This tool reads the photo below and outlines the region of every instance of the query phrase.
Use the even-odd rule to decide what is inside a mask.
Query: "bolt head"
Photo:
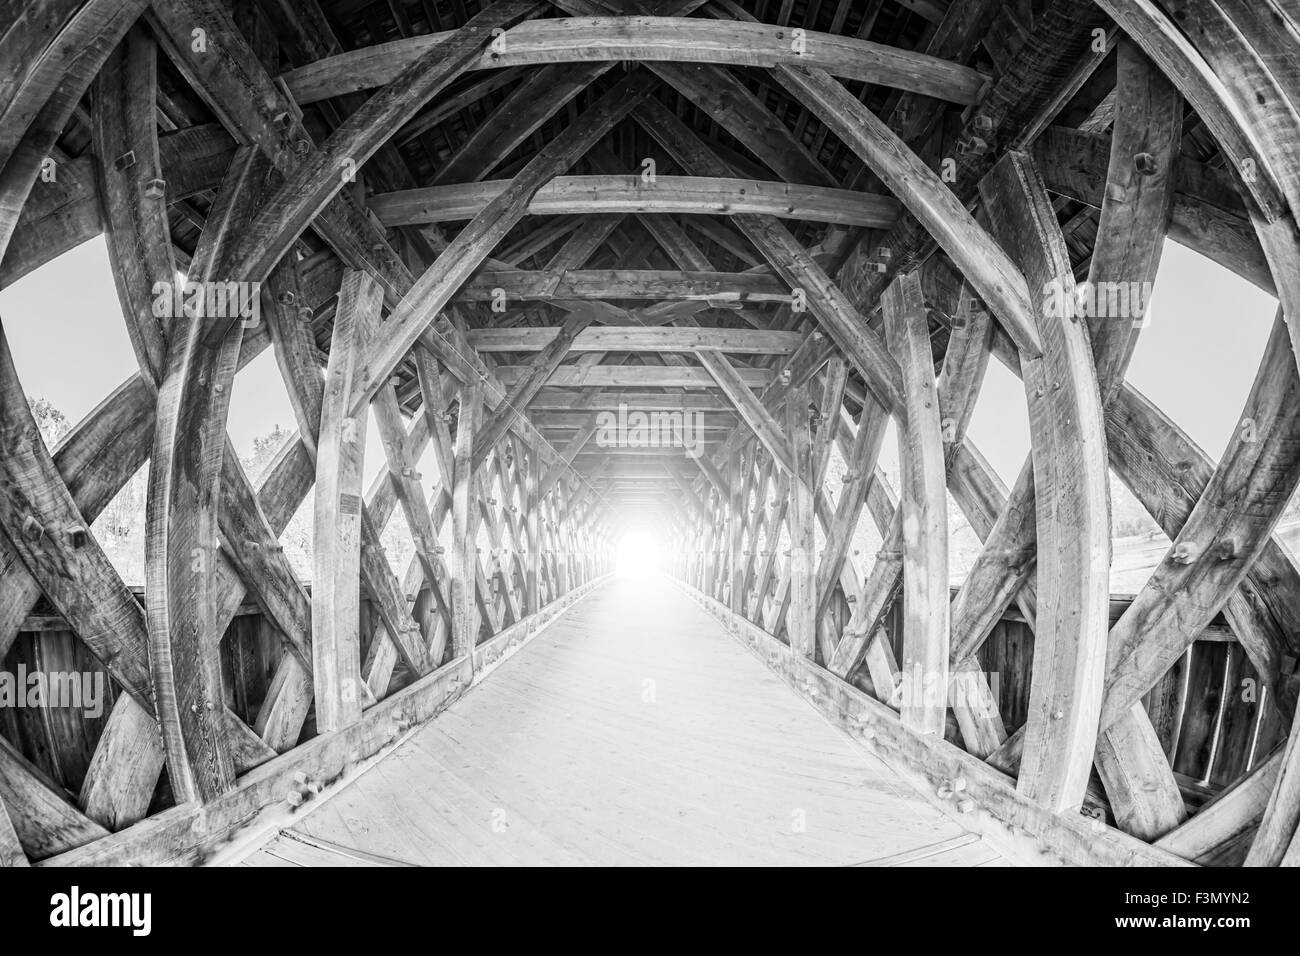
[[[1158,170],[1158,166],[1155,158],[1151,153],[1145,152],[1138,152],[1133,158],[1135,170],[1141,175],[1146,176],[1154,175]]]

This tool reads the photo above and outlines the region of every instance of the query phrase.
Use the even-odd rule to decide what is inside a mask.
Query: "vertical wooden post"
[[[728,556],[730,572],[730,590],[729,605],[732,611],[743,612],[744,584],[744,574],[743,547],[745,503],[743,499],[746,485],[743,479],[744,457],[739,448],[732,453],[728,471],[730,486],[730,499],[728,511]]]
[[[478,622],[475,591],[478,574],[477,537],[478,503],[475,499],[475,482],[472,464],[474,442],[482,407],[482,387],[476,380],[461,386],[453,468],[452,509],[453,528],[450,571],[451,575],[453,656],[471,655],[477,639]]]
[[[939,408],[925,304],[918,271],[902,274],[886,289],[882,301],[887,339],[901,366],[908,420],[898,428],[900,451],[904,621],[903,630],[903,696],[900,713],[903,723],[919,732],[942,736],[945,730],[949,655],[949,605],[946,473]]]
[[[316,473],[317,505],[315,510],[312,603],[313,671],[317,728],[333,732],[354,724],[361,717],[360,601],[362,515],[362,479],[367,415],[349,416],[354,373],[365,347],[365,332],[382,305],[382,288],[365,272],[350,271],[344,275],[335,316],[320,424]]]
[[[730,538],[727,518],[730,507],[730,493],[720,493],[717,500],[717,516],[715,530],[715,541],[718,555],[717,599],[726,604],[730,570]]]
[[[553,509],[551,541],[555,569],[556,589],[556,597],[562,596],[570,590],[570,583],[565,545],[564,530],[567,514],[572,508],[575,491],[566,481],[556,490],[563,495],[563,503],[559,504],[557,494],[557,507]]]
[[[786,626],[792,652],[810,659],[814,657],[816,644],[815,595],[815,525],[811,431],[808,390],[804,385],[788,390],[786,402],[786,431],[791,444],[795,470],[790,477],[789,537],[790,549],[790,600],[786,618]]]
[[[527,551],[525,565],[525,614],[536,614],[540,607],[539,579],[541,544],[539,523],[540,519],[540,503],[538,499],[541,476],[541,456],[538,449],[532,448],[527,452],[528,460],[525,478],[525,511]]]

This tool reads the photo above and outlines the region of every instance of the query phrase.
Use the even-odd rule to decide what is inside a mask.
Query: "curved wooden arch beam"
[[[927,314],[919,276],[915,271],[901,275],[886,290],[881,303],[887,340],[900,362],[908,414],[899,428],[901,482],[899,512],[901,516],[903,573],[903,642],[901,719],[911,730],[942,737],[946,727],[947,695],[933,690],[949,687],[949,592],[946,470]]]
[[[560,176],[541,188],[527,207],[530,215],[554,215],[640,213],[730,216],[747,213],[774,216],[778,218],[888,229],[896,220],[900,204],[893,197],[827,187],[756,180],[658,175],[648,183],[639,175]],[[511,184],[507,179],[473,183],[430,187],[373,195],[367,205],[387,227],[470,219]]]
[[[1275,219],[1284,212],[1286,201],[1259,135],[1262,131],[1249,112],[1245,113],[1221,78],[1192,43],[1151,0],[1097,0],[1098,4],[1128,34],[1177,86],[1212,132],[1229,161],[1240,175],[1243,170],[1253,169],[1255,175],[1243,180],[1245,188],[1268,218]]]
[[[93,133],[101,193],[101,214],[127,331],[142,370],[142,381],[155,391],[165,372],[166,336],[152,310],[157,282],[169,288],[176,283],[177,269],[171,246],[165,191],[156,188],[161,176],[156,117],[157,51],[152,37],[142,25],[136,24],[106,64],[97,81]],[[164,752],[152,708],[144,708],[125,696],[116,703],[93,753],[80,793],[81,804],[92,819],[115,830],[145,816],[163,766]]]
[[[492,31],[539,10],[541,0],[497,0],[448,37],[429,49],[397,75],[388,86],[371,97],[337,129],[321,147],[308,154],[265,201],[228,255],[226,272],[245,281],[262,281],[319,213],[354,178],[355,172],[438,92],[455,79],[493,39]]]
[[[1181,96],[1134,47],[1124,41],[1119,50],[1117,110],[1103,214],[1107,227],[1099,230],[1088,281],[1102,291],[1112,283],[1136,284],[1145,291],[1154,281],[1173,192],[1173,171],[1181,143]],[[1008,603],[1032,581],[1036,538],[1036,511],[1031,466],[1029,460],[954,603],[953,644],[958,662],[970,660],[993,628]],[[1162,748],[1144,715],[1136,714],[1120,729],[1099,739],[1097,758],[1118,824],[1128,832],[1153,838],[1177,825],[1186,814]],[[1138,316],[1088,318],[1103,403],[1120,388],[1140,323]],[[1143,153],[1143,172],[1138,172],[1136,157]],[[1145,299],[1138,299],[1138,308],[1145,310]]]
[[[1300,178],[1294,171],[1300,164],[1300,109],[1273,75],[1272,64],[1265,60],[1245,38],[1223,0],[1171,0],[1168,9],[1182,31],[1189,37],[1221,82],[1247,124],[1250,132],[1264,147],[1277,179],[1278,188],[1286,198],[1294,216],[1300,201]]]
[[[224,338],[215,342],[205,320],[178,319],[169,344],[165,375],[160,385],[155,442],[151,459],[146,517],[146,597],[151,667],[169,775],[178,803],[210,801],[232,787],[235,772],[221,722],[223,694],[217,649],[216,614],[218,599],[218,504],[227,415],[243,330],[239,321],[219,323],[230,327]],[[238,151],[203,231],[188,281],[212,281],[234,230],[247,220],[266,172],[265,164],[250,146]]]
[[[136,24],[106,64],[97,81],[93,133],[99,172],[101,214],[110,255],[117,266],[113,272],[120,302],[128,317],[126,326],[139,363],[150,382],[162,379],[166,355],[165,335],[153,311],[158,285],[170,290],[177,282],[177,268],[172,249],[157,133],[157,48],[152,36],[142,24]]]
[[[803,52],[798,52],[787,27],[756,23],[730,23],[678,17],[574,17],[531,21],[514,26],[503,34],[504,52],[485,51],[470,69],[495,69],[555,62],[612,61],[682,62],[767,67],[785,63],[819,66],[835,76],[909,90],[939,99],[965,104],[974,102],[985,80],[977,71],[939,58],[843,36],[805,30]],[[282,74],[281,78],[299,105],[387,84],[411,62],[448,35],[444,33],[388,42],[333,56]]]
[[[1039,603],[1025,748],[1017,790],[1053,810],[1076,810],[1082,803],[1097,737],[1109,609],[1110,528],[1107,464],[1103,417],[1092,355],[1085,329],[1067,311],[1043,307],[1038,329],[1044,347],[1041,358],[1020,355],[1030,414],[1039,555]],[[1029,288],[1074,294],[1073,274],[1054,211],[1029,156],[1012,151],[996,164],[979,187],[995,230],[1012,256],[1023,264]]]
[[[1120,318],[1089,316],[1088,323],[1102,404],[1106,406],[1121,387],[1146,313],[1148,290],[1154,286],[1173,203],[1176,164],[1181,151],[1183,99],[1176,89],[1131,41],[1124,38],[1117,47],[1116,104],[1106,191],[1087,280],[1099,298],[1122,283],[1141,290],[1133,313]],[[1145,710],[1139,704],[1099,735],[1096,762],[1117,826],[1144,839],[1153,839],[1177,827],[1186,817],[1186,809],[1162,745]]]
[[[1293,106],[1300,110],[1300,18],[1294,9],[1276,0],[1218,0],[1218,4],[1259,59],[1266,64],[1278,86]]]
[[[78,103],[110,54],[147,5],[146,0],[90,0],[68,20],[25,36],[15,35],[12,42],[23,48],[12,68],[20,71],[24,62],[32,65],[20,82],[7,84],[8,97],[0,102],[0,257],[2,261],[29,193]]]
[[[150,380],[162,379],[166,336],[153,312],[157,288],[172,288],[177,280],[164,199],[167,187],[159,182],[160,164],[156,122],[156,43],[142,25],[136,25],[101,75],[95,122],[101,181],[105,190],[104,215],[119,295],[139,362]],[[246,580],[285,638],[289,648],[305,665],[310,662],[308,599],[278,547],[236,457],[229,445],[223,458],[220,518],[223,546],[220,560],[225,577]]]
[[[1036,292],[996,242],[978,224],[946,184],[902,142],[896,134],[832,77],[821,71],[798,68],[782,68],[777,72],[783,84],[844,141],[878,176],[948,254],[989,307],[1022,353],[1034,358],[1042,351],[1031,298]]]
[[[1246,189],[1254,191],[1256,181],[1268,174],[1289,206],[1289,210],[1272,211],[1260,201],[1261,216],[1251,211],[1257,235],[1272,271],[1289,322],[1293,349],[1300,343],[1300,280],[1295,277],[1300,260],[1300,243],[1296,237],[1296,218],[1300,211],[1300,105],[1293,101],[1294,91],[1274,77],[1273,69],[1285,70],[1285,60],[1268,61],[1246,40],[1234,18],[1222,0],[1178,0],[1170,4],[1170,11],[1222,85],[1213,92],[1229,97],[1221,106],[1241,123],[1242,132],[1261,146],[1268,169],[1260,171],[1238,165],[1236,170]],[[1280,35],[1286,32],[1285,27],[1275,30]],[[1207,117],[1212,130],[1220,134]]]
[[[39,97],[42,86],[38,72],[43,56],[47,60],[43,67],[46,77],[54,75],[59,68],[56,43],[63,28],[83,4],[85,0],[38,0],[12,11],[15,15],[0,40],[0,118],[5,121],[7,132],[10,121],[22,124],[21,116],[24,108],[33,112],[42,104],[30,104],[31,100]],[[66,48],[75,48],[76,37],[66,37],[63,42]],[[33,87],[25,98],[21,94],[25,87]],[[24,123],[16,132],[21,133]]]

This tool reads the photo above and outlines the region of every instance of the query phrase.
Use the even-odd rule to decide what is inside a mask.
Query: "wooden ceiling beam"
[[[529,215],[568,215],[598,213],[652,213],[729,216],[746,213],[771,215],[779,218],[885,229],[895,223],[901,205],[889,196],[832,188],[760,180],[657,175],[651,181],[634,175],[560,176],[540,189],[527,207]],[[387,227],[471,219],[511,184],[507,179],[484,182],[430,187],[373,195],[367,205]]]
[[[696,327],[648,327],[636,325],[588,327],[578,334],[570,347],[571,352],[613,351],[690,353],[702,350],[740,354],[792,354],[804,338],[801,333],[769,330]],[[527,328],[473,329],[467,333],[467,340],[482,353],[539,351],[559,335],[559,327],[531,327]]]
[[[639,388],[648,387],[715,388],[719,386],[707,370],[698,367],[646,366],[622,366],[600,365],[585,367],[574,365],[562,365],[554,370],[546,381],[548,388]],[[756,388],[765,386],[773,380],[775,374],[764,368],[736,369],[737,378],[747,387]],[[498,366],[495,370],[498,380],[510,387],[528,376],[530,366]]]
[[[633,61],[694,63],[765,67],[786,63],[813,65],[841,78],[908,90],[946,101],[967,104],[974,102],[985,79],[977,71],[939,58],[845,36],[806,31],[802,53],[795,50],[786,28],[774,25],[672,17],[579,17],[531,21],[510,28],[502,35],[504,51],[486,50],[469,68],[492,69],[552,63]],[[338,55],[286,72],[281,78],[301,106],[346,93],[382,86],[449,34],[437,33],[373,45]]]
[[[728,402],[711,394],[691,393],[671,394],[659,392],[637,391],[600,391],[587,395],[577,395],[572,392],[557,388],[543,388],[534,399],[530,407],[530,411],[549,411],[558,412],[582,410],[618,410],[621,406],[641,410],[692,410],[733,413]]]
[[[561,299],[565,300],[644,299],[668,302],[680,300],[710,302],[790,302],[790,292],[783,282],[769,273],[731,273],[652,270],[613,269],[609,270],[573,270],[557,275],[548,271],[504,270],[481,273],[466,281],[452,297],[457,301],[492,301],[504,295],[507,300]]]

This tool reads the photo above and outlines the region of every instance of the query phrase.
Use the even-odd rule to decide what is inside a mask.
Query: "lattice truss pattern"
[[[296,804],[445,705],[519,641],[610,571],[615,533],[629,513],[661,515],[674,543],[671,572],[810,697],[889,759],[911,766],[959,802],[1082,862],[1300,863],[1300,766],[1293,673],[1300,637],[1300,571],[1272,533],[1300,478],[1300,383],[1293,345],[1300,314],[1300,20],[1282,0],[655,0],[275,0],[37,0],[5,5],[0,54],[0,279],[6,286],[79,243],[104,234],[138,370],[51,450],[41,439],[7,343],[0,339],[0,656],[40,667],[42,640],[66,631],[76,659],[111,674],[116,698],[104,720],[0,735],[0,861],[192,860],[270,805]],[[1217,464],[1124,378],[1143,323],[1089,315],[1078,289],[1150,287],[1168,235],[1277,296],[1281,308],[1237,431]],[[298,426],[260,482],[245,474],[225,434],[238,370],[273,349]],[[1024,381],[1032,454],[1008,489],[966,434],[991,356]],[[1111,602],[1110,469],[1173,542],[1132,601]],[[114,495],[148,464],[144,597],[123,582],[89,528]],[[670,447],[610,447],[597,440],[604,411],[705,412],[695,456],[684,429]],[[158,317],[156,289],[180,278],[207,288],[254,284],[261,321],[223,315]],[[949,590],[949,495],[983,543],[961,587]],[[278,538],[314,494],[311,582],[294,575]],[[253,618],[266,671],[251,691],[229,665]],[[1018,627],[1026,679],[995,692],[986,675]],[[379,538],[400,508],[416,546],[409,568],[390,564]],[[1209,725],[1219,763],[1189,769],[1178,743]],[[388,466],[364,489],[362,448],[372,413]],[[895,488],[878,463],[888,422],[896,424],[902,475]],[[1245,675],[1262,687],[1251,704],[1211,694]],[[884,542],[875,556],[852,554],[861,520]],[[431,448],[437,475],[415,470]]]

